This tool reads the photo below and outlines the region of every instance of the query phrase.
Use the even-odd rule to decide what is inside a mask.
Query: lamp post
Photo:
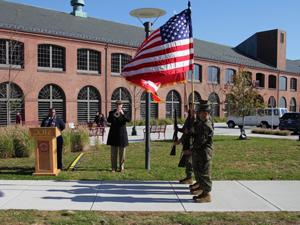
[[[155,8],[141,8],[139,9],[131,10],[130,15],[137,18],[143,24],[145,31],[145,37],[148,38],[150,34],[151,27],[156,20],[161,16],[165,15],[166,12],[163,10]],[[145,141],[145,167],[149,172],[150,170],[150,110],[151,94],[147,92],[146,93],[146,112]],[[141,19],[143,18],[148,19],[152,18],[156,18],[153,23],[148,21],[144,22]]]

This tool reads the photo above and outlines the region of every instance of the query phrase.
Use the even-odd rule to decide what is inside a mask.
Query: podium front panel
[[[48,141],[37,141],[38,158],[39,156],[38,163],[39,164],[38,166],[39,170],[51,170],[51,166],[49,158],[51,157],[50,154],[50,142]]]

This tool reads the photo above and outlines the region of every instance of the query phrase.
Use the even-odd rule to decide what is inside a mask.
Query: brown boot
[[[189,185],[189,189],[195,189],[200,187],[200,186],[197,182],[191,185]]]
[[[191,189],[190,192],[192,195],[200,195],[203,191],[200,187],[199,188]]]
[[[195,196],[193,198],[193,200],[198,203],[206,203],[211,202],[211,196],[209,192],[207,193],[208,192],[204,192],[200,194],[201,195]]]
[[[193,182],[192,178],[185,178],[181,180],[178,182],[181,184],[192,184]]]

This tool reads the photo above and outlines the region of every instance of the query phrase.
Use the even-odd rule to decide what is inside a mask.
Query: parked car
[[[250,115],[245,116],[245,120],[244,125],[247,126],[255,126],[265,128],[272,128],[270,127],[277,128],[279,125],[279,118],[283,116],[283,115],[289,111],[285,108],[267,108],[263,109],[257,109],[253,110],[248,114]],[[243,125],[243,118],[238,116],[229,116],[227,119],[227,124],[229,128],[233,128],[236,126]]]
[[[294,132],[295,133],[300,133],[300,113],[293,112],[295,113],[289,112],[291,113],[286,113],[280,118],[279,129],[282,130],[289,130]]]

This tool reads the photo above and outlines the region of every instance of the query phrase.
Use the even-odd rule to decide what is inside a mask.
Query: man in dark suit
[[[56,111],[54,108],[50,108],[49,111],[48,116],[42,121],[41,126],[42,127],[56,127],[61,131],[63,131],[65,128],[65,123],[61,119],[56,116]],[[57,137],[57,167],[58,169],[62,169],[63,168],[62,161],[62,155],[63,143],[63,139],[62,135],[61,135]]]
[[[128,146],[128,137],[126,127],[126,122],[129,122],[130,120],[123,110],[123,105],[121,101],[116,101],[117,107],[118,108],[114,110],[109,112],[109,117],[108,115],[107,121],[110,126],[110,128],[108,136],[107,145],[111,145],[111,158],[112,172],[115,172],[117,170],[118,154],[119,156],[119,170],[120,172],[124,172],[125,153],[125,147]]]

